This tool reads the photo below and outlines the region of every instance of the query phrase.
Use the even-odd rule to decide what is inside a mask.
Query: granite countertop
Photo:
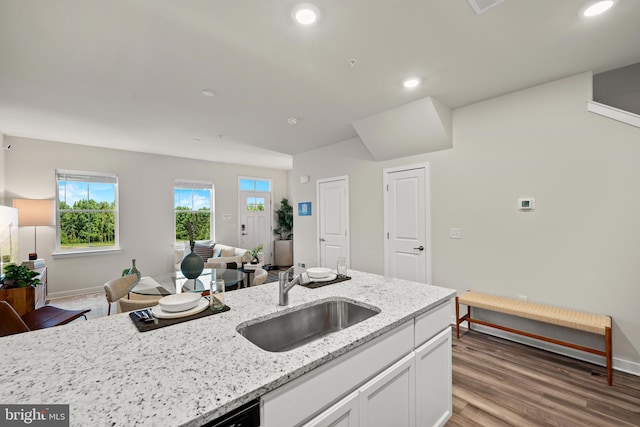
[[[296,286],[289,292],[289,307],[278,307],[278,283],[273,283],[226,293],[225,300],[231,311],[143,333],[139,333],[127,314],[74,322],[68,325],[0,338],[0,356],[3,366],[0,376],[0,404],[70,404],[71,426],[199,426],[288,382],[427,311],[454,296],[454,290],[349,270],[351,280],[315,289]],[[237,333],[236,328],[240,323],[310,304],[318,300],[335,296],[354,300],[381,308],[381,313],[353,326],[293,350],[281,353],[272,353],[262,350]]]

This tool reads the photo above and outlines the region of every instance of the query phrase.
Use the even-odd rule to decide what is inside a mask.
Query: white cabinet
[[[450,328],[446,328],[415,351],[416,371],[416,425],[420,427],[425,426],[443,426],[452,414],[452,367],[451,344],[451,333]]]
[[[261,421],[263,427],[303,426],[310,427],[408,427],[441,426],[451,417],[452,409],[450,305],[445,303],[361,346],[262,396]]]
[[[360,427],[381,427],[396,426],[415,427],[415,358],[413,352],[411,354],[402,359],[366,384],[359,391]]]
[[[359,407],[358,392],[354,392],[331,407],[309,422],[303,425],[305,427],[359,427]]]

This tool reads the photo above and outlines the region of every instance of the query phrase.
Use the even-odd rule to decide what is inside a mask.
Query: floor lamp
[[[13,199],[13,207],[18,209],[18,224],[20,227],[27,226],[34,226],[34,252],[29,254],[29,259],[34,260],[38,258],[37,253],[37,240],[36,231],[38,226],[51,226],[55,225],[55,200],[20,199]]]

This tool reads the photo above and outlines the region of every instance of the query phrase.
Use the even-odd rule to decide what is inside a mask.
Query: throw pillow
[[[235,256],[235,248],[222,248],[221,253],[221,257],[231,257]]]
[[[200,256],[203,260],[205,262],[210,258],[213,256],[213,246],[207,245],[203,245],[196,243],[194,247],[194,253],[195,253]]]

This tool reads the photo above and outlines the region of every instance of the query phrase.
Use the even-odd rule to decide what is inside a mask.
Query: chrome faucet
[[[289,274],[294,270],[294,265],[285,271],[279,273],[279,306],[288,306],[288,293],[291,289],[291,288],[297,284],[305,284],[309,282],[308,275],[304,272],[295,277],[289,283],[288,280]]]

